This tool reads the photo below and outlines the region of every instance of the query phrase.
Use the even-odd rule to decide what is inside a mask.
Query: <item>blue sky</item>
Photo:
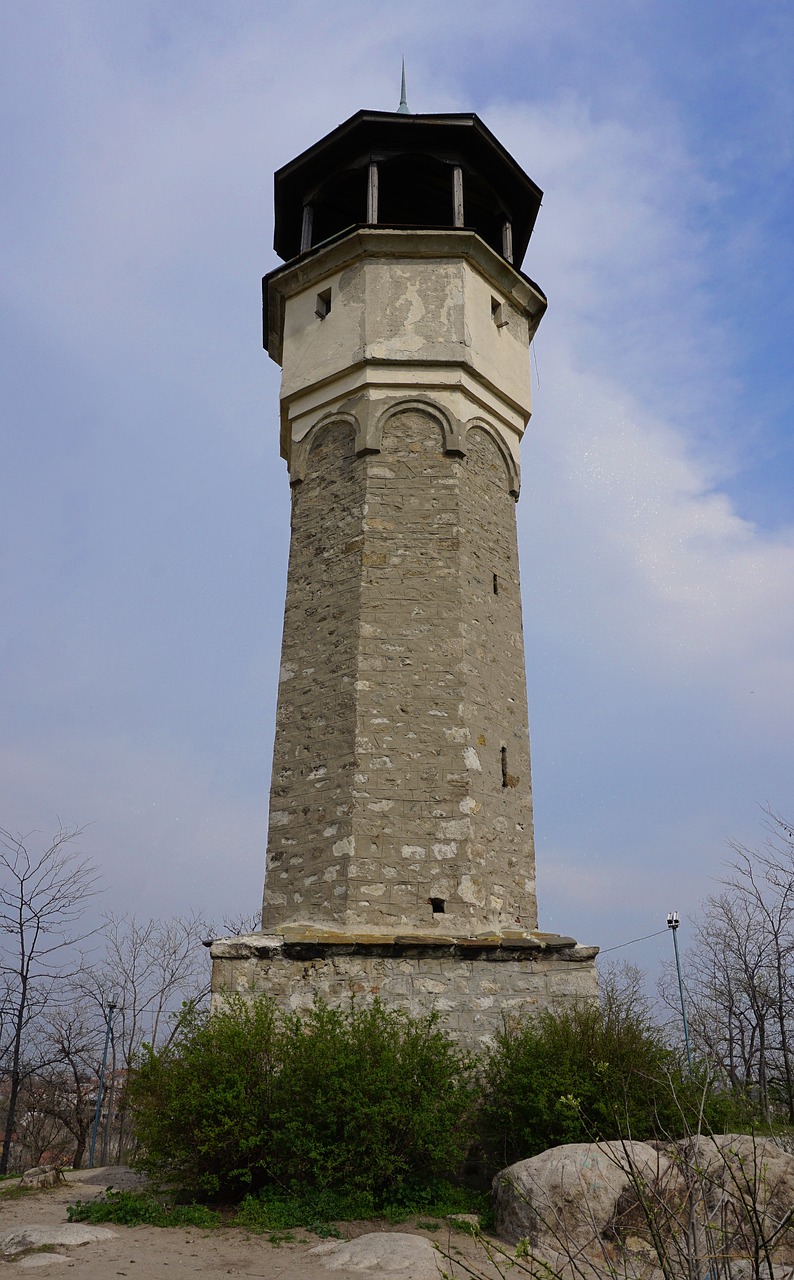
[[[403,53],[413,111],[477,111],[546,193],[525,266],[551,299],[538,336],[534,415],[523,446],[523,490],[519,509],[542,925],[609,947],[663,926],[667,910],[693,911],[714,885],[729,838],[757,842],[764,803],[792,816],[794,571],[792,404],[794,11],[788,3],[626,0],[365,3],[26,2],[0,9],[2,432],[0,436],[0,653],[0,824],[20,831],[89,822],[82,846],[104,867],[107,906],[160,915],[194,907],[216,917],[257,907],[262,887],[269,771],[288,536],[288,484],[278,450],[278,372],[261,349],[259,277],[272,267],[272,171],[359,108],[396,109]],[[654,966],[668,939],[616,954]]]

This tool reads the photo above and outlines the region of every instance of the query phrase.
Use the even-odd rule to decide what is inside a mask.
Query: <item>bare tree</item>
[[[48,1113],[60,1125],[62,1133],[71,1139],[71,1165],[76,1169],[81,1167],[89,1141],[97,1097],[97,1079],[103,1044],[104,1030],[98,1011],[85,1006],[78,998],[58,1005],[51,1013],[44,1036],[49,1050],[50,1066],[39,1073],[40,1094],[38,1104],[40,1111]]]
[[[48,1077],[35,1073],[27,1075],[21,1084],[18,1098],[17,1115],[13,1148],[17,1167],[23,1169],[33,1167],[43,1163],[65,1163],[68,1159],[69,1136],[59,1118],[54,1096],[58,1088],[57,1084]]]
[[[707,900],[695,928],[695,940],[685,957],[685,977],[692,1037],[698,1048],[732,1089],[744,1089],[755,1099],[767,1120],[777,1111],[794,1123],[794,831],[780,816],[768,810],[765,822],[769,836],[760,851],[732,843],[733,858],[722,881],[722,891]],[[676,999],[669,981],[666,994],[669,1003]]]
[[[599,957],[598,968],[598,989],[600,1006],[607,1012],[618,1011],[622,1017],[631,1016],[642,1020],[651,1025],[655,1022],[653,1003],[647,992],[645,970],[629,961],[608,959]]]
[[[67,952],[88,935],[75,929],[90,898],[96,893],[97,872],[95,866],[73,846],[83,829],[60,827],[48,846],[40,851],[30,851],[30,836],[17,835],[0,828],[0,979],[3,985],[3,1040],[0,1046],[0,1064],[9,1084],[7,1111],[0,1166],[0,1173],[7,1173],[20,1087],[35,1065],[26,1055],[36,1021],[53,1002],[55,991],[63,980]]]
[[[208,928],[200,916],[185,916],[165,921],[145,920],[108,913],[96,934],[94,954],[83,960],[74,976],[60,989],[58,1001],[39,1022],[39,1064],[22,1091],[27,1124],[19,1132],[29,1153],[43,1141],[79,1168],[90,1144],[98,1097],[97,1091],[106,1033],[110,1021],[110,1050],[102,1102],[96,1161],[105,1165],[120,1157],[125,1144],[125,1116],[118,1106],[124,1080],[144,1042],[163,1044],[176,1032],[176,1015],[183,1003],[201,1000],[208,990],[209,969],[201,943]],[[111,1001],[115,1005],[112,1017],[108,1014]]]
[[[223,937],[238,937],[261,933],[261,909],[255,912],[242,912],[228,916],[224,916],[220,933],[214,936]]]
[[[116,1007],[111,1030],[107,1114],[100,1157],[105,1164],[114,1158],[109,1146],[116,1108],[116,1081],[125,1077],[145,1043],[162,1046],[175,1035],[178,1015],[183,1004],[199,1002],[209,994],[209,968],[203,942],[212,929],[198,913],[178,916],[165,921],[141,920],[134,915],[120,915],[110,912],[105,915],[99,934],[104,944],[104,955],[85,959],[77,980],[77,1000],[82,1010],[93,1010],[94,1023],[104,1028],[104,1016],[111,999]],[[117,1118],[116,1139],[119,1158],[125,1143],[125,1118],[123,1112]]]

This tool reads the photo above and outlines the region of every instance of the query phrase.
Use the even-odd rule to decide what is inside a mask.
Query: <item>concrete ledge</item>
[[[287,926],[279,934],[254,934],[213,941],[209,950],[212,960],[272,959],[279,955],[289,959],[314,959],[334,955],[355,955],[376,957],[429,956],[499,961],[507,956],[512,960],[532,961],[550,953],[558,960],[579,963],[592,961],[598,953],[598,947],[581,945],[569,936],[540,933],[523,933],[483,934],[472,937],[408,932],[391,934],[359,933],[293,925]]]

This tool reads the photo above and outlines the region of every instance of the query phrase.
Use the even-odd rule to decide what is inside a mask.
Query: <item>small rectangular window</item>
[[[498,596],[499,590],[498,575],[494,571],[493,576],[493,594]]]
[[[506,746],[501,746],[501,763],[502,785],[503,788],[507,788],[509,784],[508,778],[507,750]]]
[[[505,327],[508,323],[505,306],[501,300],[492,296],[491,299],[491,316],[493,321],[498,328]]]
[[[431,898],[430,903],[433,914],[445,914],[445,900],[441,898]]]
[[[330,313],[332,301],[332,292],[330,288],[317,294],[315,315],[316,314],[318,318],[323,319]]]

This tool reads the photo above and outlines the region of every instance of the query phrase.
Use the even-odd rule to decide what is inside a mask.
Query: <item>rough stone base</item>
[[[552,935],[492,936],[474,939],[408,936],[346,936],[302,928],[287,928],[280,934],[258,934],[215,941],[211,946],[213,1006],[217,1008],[227,994],[270,995],[285,1012],[308,1008],[317,996],[333,1007],[347,1006],[352,996],[366,1004],[377,997],[388,1007],[405,1009],[415,1015],[434,1010],[442,1015],[444,1026],[461,1043],[473,1048],[488,1043],[510,1014],[536,1013],[565,1001],[597,998],[595,958],[599,948],[578,946],[573,939]]]

